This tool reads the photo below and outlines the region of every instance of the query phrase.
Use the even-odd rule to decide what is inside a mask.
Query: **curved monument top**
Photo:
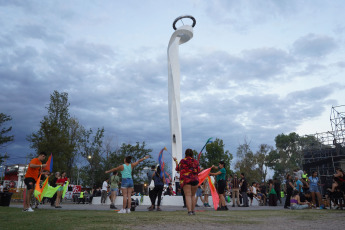
[[[183,15],[185,16],[180,16],[175,19],[173,23],[173,29],[176,30],[177,30],[176,25],[176,24],[178,21],[183,19],[184,18],[188,18],[192,20],[193,22],[192,26],[193,28],[196,24],[196,21],[194,17],[190,15]]]

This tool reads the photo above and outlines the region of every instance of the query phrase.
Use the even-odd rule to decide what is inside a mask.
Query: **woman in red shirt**
[[[185,158],[180,161],[180,163],[178,163],[176,158],[173,158],[176,164],[176,171],[180,171],[180,185],[182,188],[184,192],[186,201],[186,205],[188,210],[188,214],[191,215],[195,215],[195,209],[196,201],[195,196],[198,186],[199,181],[198,178],[198,174],[200,171],[199,162],[193,158],[193,152],[190,148],[185,151]]]
[[[66,175],[66,172],[63,172],[56,182],[56,183],[57,186],[61,185],[57,191],[57,195],[56,200],[55,208],[61,208],[60,203],[63,193],[63,188],[65,187],[63,187],[66,181],[70,181],[69,180]]]

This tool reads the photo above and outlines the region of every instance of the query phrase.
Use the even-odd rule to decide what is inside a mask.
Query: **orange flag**
[[[42,188],[40,187],[40,183],[41,175],[40,175],[36,183],[36,184],[34,192],[34,196],[35,196],[37,200],[41,201],[44,196],[44,192],[47,190],[45,188],[47,187],[48,179],[50,177],[47,177],[46,181],[45,179],[43,186],[42,184]]]

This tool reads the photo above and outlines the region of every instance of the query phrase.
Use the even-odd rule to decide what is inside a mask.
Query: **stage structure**
[[[334,137],[334,145],[340,144],[343,147],[345,147],[345,105],[341,105],[343,106],[332,106],[331,114],[330,119],[331,124]]]
[[[303,165],[303,169],[307,171],[308,175],[311,175],[312,171],[317,171],[321,180],[321,183],[325,185],[322,190],[324,193],[325,188],[331,185],[333,176],[336,168],[341,168],[345,169],[345,111],[345,106],[335,106],[337,107],[332,107],[330,119],[332,127],[332,131],[325,132],[321,133],[317,133],[313,135],[307,135],[302,138],[303,142],[301,143],[304,160]]]
[[[179,52],[179,45],[188,42],[193,36],[193,28],[196,24],[196,20],[191,16],[187,15],[185,16],[181,16],[175,19],[173,23],[173,28],[175,31],[172,35],[170,39],[167,51],[168,61],[168,103],[169,109],[170,129],[171,133],[172,153],[172,157],[176,157],[179,162],[182,158],[182,141],[181,126],[180,103],[180,75]],[[186,18],[192,20],[192,25],[184,25],[180,27],[176,28],[176,23],[182,20]],[[175,164],[172,160],[172,178],[175,178]]]

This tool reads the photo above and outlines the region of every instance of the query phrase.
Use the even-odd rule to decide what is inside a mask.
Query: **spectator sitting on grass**
[[[299,210],[304,209],[311,208],[311,206],[309,202],[308,201],[302,202],[300,200],[299,191],[295,190],[294,190],[291,197],[290,202],[291,206],[290,206],[292,210]]]

